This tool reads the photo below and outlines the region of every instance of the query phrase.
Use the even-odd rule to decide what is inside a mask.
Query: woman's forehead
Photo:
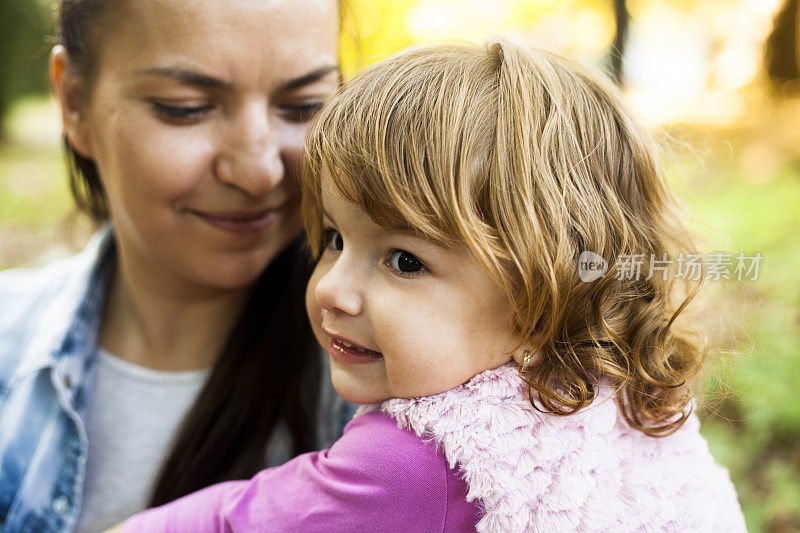
[[[338,9],[336,0],[281,0],[275,1],[227,0],[137,0],[120,4],[120,12],[113,15],[113,30],[100,28],[98,52],[101,72],[104,68],[123,68],[129,72],[158,68],[171,68],[195,72],[227,82],[246,86],[253,85],[262,88],[276,88],[287,81],[299,78],[317,69],[338,65]]]

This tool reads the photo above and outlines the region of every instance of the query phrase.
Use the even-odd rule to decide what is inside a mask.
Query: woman
[[[327,383],[303,309],[303,290],[310,269],[301,247],[298,174],[307,119],[338,87],[339,4],[333,0],[63,0],[60,9],[61,44],[51,54],[51,80],[61,108],[73,191],[79,206],[99,222],[109,222],[80,255],[37,271],[11,271],[0,274],[0,523],[6,531],[98,531],[145,507],[157,505],[217,481],[250,476],[267,464],[276,464],[336,436],[336,402],[323,400],[329,409],[316,424],[321,383]]]

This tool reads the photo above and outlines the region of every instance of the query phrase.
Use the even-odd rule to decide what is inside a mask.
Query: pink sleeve
[[[448,507],[454,500],[464,502],[465,493],[455,494],[452,487],[448,488],[448,478],[452,476],[443,457],[437,453],[433,445],[425,442],[411,432],[398,428],[394,420],[381,412],[369,412],[351,421],[344,430],[344,435],[328,450],[304,454],[281,466],[262,471],[251,479],[217,484],[160,507],[137,514],[125,523],[124,533],[192,532],[292,531],[315,532],[357,531],[367,526],[370,530],[393,531],[441,531],[448,528],[444,522],[456,517],[447,517]]]

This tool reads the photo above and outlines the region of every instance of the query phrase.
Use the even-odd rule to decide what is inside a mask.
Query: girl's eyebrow
[[[394,230],[385,228],[381,226],[378,226],[377,233],[379,235],[387,236],[406,235],[406,233],[404,232]],[[322,212],[324,216],[328,218],[335,226],[340,227],[338,223],[335,221],[334,217],[327,212],[323,207]]]
[[[177,67],[153,67],[134,71],[138,75],[156,76],[170,78],[184,85],[205,89],[231,91],[235,88],[232,83],[218,78],[197,72]],[[305,86],[320,80],[332,72],[336,72],[341,77],[339,65],[326,65],[311,72],[283,83],[278,87],[278,91],[285,92]]]
[[[335,220],[324,208],[322,208],[322,212],[325,217],[326,217],[334,223],[334,225],[338,226],[338,222],[337,224]]]
[[[379,225],[377,232],[380,235],[391,237],[408,237],[418,239],[425,241],[430,241],[425,236],[416,231],[409,225],[398,225],[394,228],[389,228]],[[333,217],[322,206],[321,210],[322,214],[330,220],[338,227],[340,227]]]

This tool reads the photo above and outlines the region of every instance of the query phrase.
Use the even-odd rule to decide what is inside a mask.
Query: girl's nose
[[[340,256],[333,265],[327,267],[320,263],[317,268],[328,268],[319,279],[314,290],[316,301],[321,308],[327,311],[335,313],[342,313],[353,316],[361,315],[363,308],[363,301],[361,292],[363,285],[354,275],[355,269],[348,269],[344,257]]]
[[[217,179],[224,184],[237,188],[250,196],[262,196],[267,194],[284,179],[285,170],[281,155],[281,147],[274,131],[270,129],[269,119],[264,106],[252,108],[242,112],[227,135],[226,143],[219,152],[214,163],[214,172]]]

